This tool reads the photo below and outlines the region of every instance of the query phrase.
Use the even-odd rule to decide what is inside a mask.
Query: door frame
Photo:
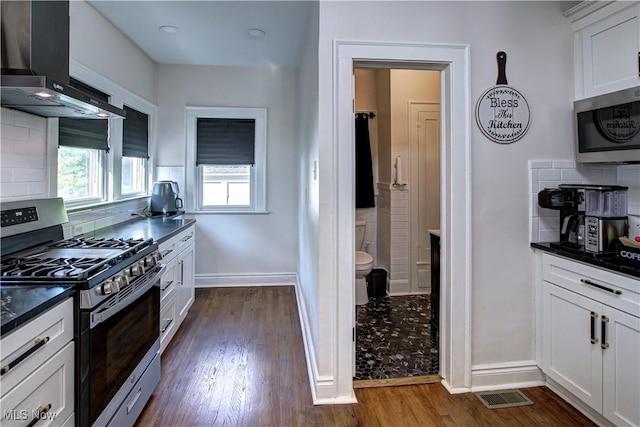
[[[333,147],[335,166],[336,197],[335,214],[337,226],[333,237],[337,264],[336,308],[335,336],[336,378],[338,390],[353,389],[352,341],[355,318],[355,254],[354,229],[355,223],[354,168],[354,96],[353,75],[354,63],[380,64],[385,67],[441,70],[441,294],[440,371],[443,385],[452,393],[470,392],[471,380],[471,159],[470,134],[471,113],[470,104],[470,47],[466,44],[437,44],[391,43],[335,40],[334,44],[333,79]]]

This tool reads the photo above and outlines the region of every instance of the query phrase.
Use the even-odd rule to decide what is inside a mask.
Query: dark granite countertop
[[[35,317],[74,294],[74,285],[0,285],[0,291],[1,297],[0,301],[1,321],[1,328],[0,335],[4,335]]]
[[[84,237],[124,238],[141,239],[145,239],[153,238],[155,242],[161,243],[166,240],[179,233],[196,222],[196,219],[186,219],[181,215],[169,217],[164,216],[142,217],[136,217],[128,221],[83,234]]]
[[[565,250],[553,246],[549,243],[531,243],[531,247],[550,253],[577,261],[614,272],[624,274],[638,278],[640,278],[640,267],[621,261],[612,254],[610,255],[602,255],[598,256],[590,254],[586,252],[581,252],[569,250]]]

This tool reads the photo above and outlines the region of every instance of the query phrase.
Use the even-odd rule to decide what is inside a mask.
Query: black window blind
[[[103,150],[109,152],[108,135],[108,120],[102,119],[83,119],[59,118],[59,145],[70,147]]]
[[[124,105],[124,109],[126,113],[126,118],[123,122],[123,140],[122,155],[125,157],[131,157],[148,159],[148,124],[149,116],[146,114]]]
[[[59,118],[59,145],[78,148],[95,149],[109,151],[108,132],[108,119],[85,119]],[[70,77],[70,85],[92,96],[108,102],[108,95]]]
[[[255,165],[255,119],[215,118],[197,118],[197,148],[196,165]]]

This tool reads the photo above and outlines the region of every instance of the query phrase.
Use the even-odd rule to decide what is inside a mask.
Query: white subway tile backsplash
[[[13,124],[3,124],[2,129],[1,127],[0,134],[3,139],[9,139],[21,141],[29,141],[29,128],[21,126],[17,126]]]
[[[553,161],[551,160],[531,160],[529,161],[530,169],[535,169],[552,168],[553,166]]]
[[[576,167],[576,162],[573,160],[554,160],[553,163],[553,168],[556,169],[575,169]]]
[[[47,119],[29,114],[13,110],[9,110],[3,109],[2,112],[3,117],[7,111],[11,111],[12,114],[9,115],[11,122],[16,125],[31,129],[35,129],[45,131],[47,127]]]
[[[45,172],[43,169],[33,169],[26,168],[22,169],[17,169],[13,170],[12,177],[13,182],[39,182],[43,183],[46,179]]]
[[[562,178],[560,169],[539,169],[538,172],[538,180],[543,182],[548,181],[560,181]]]

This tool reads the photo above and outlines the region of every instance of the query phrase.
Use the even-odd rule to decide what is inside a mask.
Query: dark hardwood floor
[[[545,387],[523,389],[534,405],[505,409],[487,409],[472,393],[450,395],[440,383],[389,387],[356,389],[358,404],[313,406],[295,297],[294,287],[258,287],[197,289],[195,302],[183,324],[162,357],[162,380],[135,426],[139,426],[416,426],[594,426],[591,422]]]

